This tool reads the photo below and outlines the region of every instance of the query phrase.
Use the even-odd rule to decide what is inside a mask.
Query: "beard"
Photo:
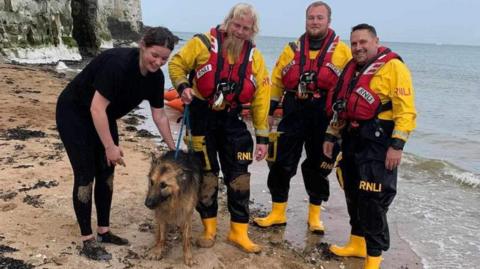
[[[320,29],[310,30],[307,29],[307,33],[310,38],[315,39],[322,39],[326,36],[328,32],[328,28],[324,29]]]
[[[223,46],[223,52],[226,52],[227,55],[232,55],[235,62],[240,59],[238,59],[242,51],[243,47],[245,41],[236,37],[232,35],[227,35],[227,36],[224,41]]]

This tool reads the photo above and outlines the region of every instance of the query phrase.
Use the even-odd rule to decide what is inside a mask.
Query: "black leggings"
[[[112,199],[114,166],[108,167],[104,148],[97,134],[90,115],[82,115],[76,105],[61,96],[57,104],[56,116],[57,128],[69,158],[74,174],[73,195],[73,205],[82,236],[88,235],[92,234],[91,221],[93,183],[95,178],[95,186],[94,191],[97,214],[97,226],[109,226],[110,211]],[[110,128],[114,141],[118,146],[118,133],[115,121],[110,121]]]

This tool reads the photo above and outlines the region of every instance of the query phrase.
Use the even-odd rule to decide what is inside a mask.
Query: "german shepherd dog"
[[[151,168],[149,174],[149,184],[148,193],[145,202],[145,206],[155,211],[155,216],[157,224],[157,229],[156,242],[147,254],[150,259],[160,260],[163,257],[168,225],[176,225],[181,229],[185,265],[192,266],[194,262],[191,249],[191,240],[192,217],[193,211],[197,203],[200,184],[202,177],[201,163],[196,158],[193,154],[188,154],[182,151],[178,152],[177,160],[175,157],[175,151],[169,151],[159,157],[152,154]]]

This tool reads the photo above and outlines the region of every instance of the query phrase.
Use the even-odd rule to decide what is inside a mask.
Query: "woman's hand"
[[[107,164],[110,166],[114,166],[118,164],[123,166],[125,167],[126,165],[122,157],[124,156],[123,153],[123,152],[120,147],[114,144],[105,148],[105,152],[107,160]]]

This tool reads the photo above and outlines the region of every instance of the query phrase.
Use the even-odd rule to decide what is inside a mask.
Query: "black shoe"
[[[130,242],[126,239],[120,237],[108,231],[108,232],[102,234],[98,233],[97,234],[97,241],[103,243],[108,243],[116,245],[128,245],[129,243]]]
[[[112,259],[112,255],[106,251],[104,247],[97,243],[97,241],[93,238],[88,240],[83,241],[83,248],[80,250],[80,254],[85,256],[90,259],[98,261],[108,261]]]

